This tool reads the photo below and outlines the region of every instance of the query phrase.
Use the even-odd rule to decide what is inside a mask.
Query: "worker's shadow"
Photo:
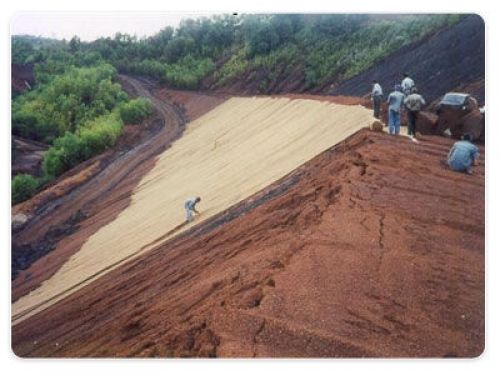
[[[166,233],[163,237],[167,237],[183,228],[189,224],[189,223],[187,220],[182,223],[178,225]]]
[[[189,224],[189,222],[188,221],[184,221],[184,222],[178,225],[166,233],[161,236],[157,238],[153,241],[142,247],[141,250],[151,247],[156,245],[176,232],[180,230]]]

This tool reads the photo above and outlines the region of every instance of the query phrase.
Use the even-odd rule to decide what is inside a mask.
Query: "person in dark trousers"
[[[405,106],[407,110],[408,120],[408,134],[413,141],[415,141],[416,119],[419,112],[425,104],[425,100],[418,92],[415,86],[411,90],[411,94],[406,97],[404,101]]]
[[[406,98],[410,93],[411,95],[411,90],[415,85],[415,84],[412,78],[409,77],[408,73],[404,73],[403,75],[403,79],[401,83],[401,85],[402,91]]]
[[[381,87],[379,83],[375,80],[373,80],[373,84],[371,96],[373,104],[374,116],[375,118],[379,119],[380,117],[380,108],[383,98],[383,92]]]
[[[464,134],[461,141],[458,141],[453,145],[448,154],[447,161],[448,166],[453,170],[459,172],[464,172],[468,174],[472,174],[472,166],[477,164],[479,156],[479,151],[478,147],[474,145],[471,141],[471,136],[468,134]]]

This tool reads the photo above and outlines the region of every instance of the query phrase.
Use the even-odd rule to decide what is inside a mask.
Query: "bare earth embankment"
[[[185,217],[183,202],[188,197],[200,194],[203,198],[201,205],[204,214],[200,219],[205,220],[225,210],[271,184],[328,148],[369,124],[372,119],[371,112],[363,107],[340,105],[317,100],[301,99],[255,97],[251,98],[231,98],[196,120],[188,124],[182,137],[156,158],[155,166],[142,179],[132,192],[130,204],[110,222],[91,235],[73,255],[49,278],[45,279],[41,285],[15,301],[12,309],[15,323],[48,306],[108,271],[142,252],[146,252],[160,242],[191,227],[183,224]]]
[[[476,356],[482,352],[484,341],[484,158],[471,177],[444,169],[441,162],[453,141],[437,137],[427,137],[418,144],[410,143],[406,137],[392,137],[363,130],[312,160],[256,195],[200,224],[174,239],[156,244],[153,250],[112,271],[41,312],[13,326],[13,349],[20,356],[311,356]]]

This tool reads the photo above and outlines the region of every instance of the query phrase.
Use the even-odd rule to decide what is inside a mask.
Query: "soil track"
[[[38,314],[13,326],[13,349],[19,356],[84,356],[95,357],[134,356],[234,356],[244,357],[347,356],[477,356],[484,348],[484,158],[471,176],[444,169],[441,162],[453,141],[437,137],[424,137],[418,145],[403,137],[393,137],[364,130],[305,164],[293,173],[245,202],[226,211],[106,275]]]
[[[160,98],[155,86],[149,81],[131,77],[121,76],[124,85],[128,91],[151,99],[159,115],[150,132],[134,147],[119,144],[115,150],[90,160],[61,177],[55,185],[39,194],[32,199],[13,208],[13,213],[28,214],[29,220],[21,229],[14,232],[12,241],[13,277],[20,270],[24,270],[12,281],[13,301],[36,287],[44,280],[49,277],[75,252],[79,249],[89,236],[111,221],[125,208],[129,205],[131,192],[141,179],[155,164],[154,156],[160,153],[182,134],[187,118],[180,106],[171,101]],[[131,138],[137,135],[134,129],[131,133],[123,136]],[[223,99],[214,99],[219,104]]]

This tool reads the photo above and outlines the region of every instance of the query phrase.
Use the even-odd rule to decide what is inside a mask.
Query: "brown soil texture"
[[[41,167],[41,163],[43,159],[43,154],[47,149],[49,145],[35,141],[16,136],[12,136],[12,170],[11,172],[13,176],[19,174],[30,174],[38,176],[42,175]]]
[[[62,175],[53,183],[29,200],[13,207],[12,214],[22,213],[28,217],[26,224],[12,232],[12,296],[14,300],[35,287],[59,268],[72,253],[78,250],[85,240],[101,226],[113,220],[129,203],[130,193],[144,175],[154,164],[154,156],[162,151],[182,133],[185,120],[179,110],[173,104],[165,103],[152,96],[153,87],[145,87],[134,79],[126,78],[134,91],[158,101],[156,108],[158,113],[146,123],[138,127],[133,125],[126,126],[123,134],[114,148],[83,163]]]
[[[400,83],[402,79],[402,73],[407,72],[414,80],[417,87],[428,103],[432,102],[442,96],[447,92],[458,90],[472,94],[478,99],[480,105],[484,105],[485,101],[484,79],[485,75],[485,27],[482,18],[477,15],[469,15],[455,25],[447,29],[404,47],[377,63],[371,68],[360,74],[337,85],[333,89],[329,88],[325,91],[337,95],[346,95],[363,96],[370,92],[372,80],[378,79],[384,90],[384,94],[388,95],[396,83]]]
[[[451,140],[434,136],[422,137],[417,145],[406,138],[362,130],[340,144],[318,156],[264,191],[116,269],[45,310],[12,327],[12,343],[15,354],[24,357],[169,357],[173,356],[232,357],[468,357],[480,355],[484,347],[484,157],[472,176],[447,170],[441,163],[452,144]]]
[[[162,88],[157,91],[158,97],[168,102],[173,102],[180,106],[188,119],[192,121],[213,109],[220,104],[229,98],[224,95],[213,93],[194,92],[183,90],[177,90],[165,88]]]
[[[343,105],[360,105],[364,106],[368,108],[372,108],[372,104],[370,99],[366,98],[359,97],[353,96],[344,96],[340,95],[332,96],[321,95],[309,94],[296,94],[290,93],[281,95],[293,99],[305,99],[318,100],[330,102]]]

